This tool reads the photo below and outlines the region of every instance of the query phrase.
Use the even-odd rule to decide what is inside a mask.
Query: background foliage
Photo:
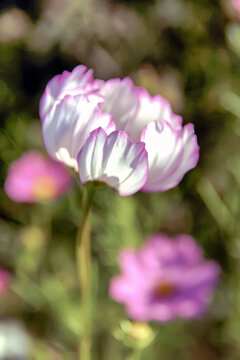
[[[159,93],[169,99],[175,112],[182,115],[185,121],[194,123],[201,150],[198,167],[186,175],[178,187],[165,193],[153,194],[139,193],[131,197],[121,198],[110,188],[97,193],[93,223],[94,290],[97,295],[97,310],[94,316],[95,358],[107,360],[134,359],[139,349],[144,347],[142,359],[192,360],[205,359],[239,359],[240,303],[240,234],[239,230],[240,200],[239,194],[240,176],[240,158],[239,147],[240,125],[239,79],[240,33],[239,17],[228,1],[206,0],[199,1],[189,0],[45,0],[1,1],[0,26],[0,111],[1,130],[0,137],[1,185],[5,181],[9,164],[30,148],[44,152],[38,115],[38,103],[47,81],[54,75],[81,63],[94,69],[96,77],[102,78],[131,76],[137,85],[146,87],[152,94]],[[13,203],[0,188],[0,264],[11,272],[11,287],[1,298],[0,318],[14,318],[23,321],[33,339],[31,359],[76,359],[77,335],[81,329],[78,289],[74,253],[76,228],[80,215],[81,188],[77,182],[68,195],[53,203],[33,205]],[[166,325],[154,324],[139,331],[127,320],[122,307],[108,298],[108,282],[117,271],[117,254],[124,246],[139,246],[151,232],[162,231],[170,234],[191,233],[204,248],[206,256],[217,260],[222,266],[222,279],[211,308],[203,318],[193,321],[176,321]]]

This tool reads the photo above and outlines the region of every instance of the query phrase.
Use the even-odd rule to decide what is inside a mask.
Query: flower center
[[[154,289],[154,295],[158,297],[166,297],[171,295],[175,292],[176,288],[176,287],[172,282],[165,280],[163,280],[156,285]]]
[[[52,178],[48,177],[39,177],[41,178],[37,179],[33,186],[33,196],[35,199],[36,200],[40,201],[49,200],[55,197],[56,195],[57,190],[56,183]]]

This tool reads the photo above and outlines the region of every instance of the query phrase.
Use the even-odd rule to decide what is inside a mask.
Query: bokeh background
[[[148,194],[140,193],[122,199],[112,188],[99,191],[96,196],[92,235],[93,245],[93,276],[97,310],[94,315],[94,359],[114,360],[131,359],[172,360],[191,360],[240,359],[240,152],[239,147],[240,125],[240,65],[240,12],[232,6],[230,0],[124,0],[32,0],[12,1],[2,0],[0,7],[0,145],[1,185],[5,181],[9,165],[25,151],[32,149],[45,153],[38,114],[39,100],[48,80],[65,69],[70,70],[80,63],[93,68],[97,78],[130,76],[137,85],[146,87],[151,94],[160,93],[169,100],[175,112],[183,116],[185,122],[194,123],[201,151],[198,167],[188,173],[178,187],[165,193]],[[0,266],[10,272],[9,289],[0,296],[0,342],[6,331],[14,333],[12,346],[23,349],[28,347],[27,337],[31,338],[31,352],[28,358],[36,360],[77,359],[76,351],[81,323],[74,249],[76,230],[81,214],[81,189],[77,181],[67,195],[58,200],[44,204],[15,204],[0,188]],[[108,296],[108,282],[118,272],[117,253],[125,246],[139,246],[151,233],[157,231],[166,232],[172,235],[180,233],[191,233],[203,247],[207,257],[217,260],[222,268],[221,282],[208,313],[200,319],[192,321],[177,320],[168,324],[133,324],[127,319],[122,306],[113,302]],[[1,353],[0,344],[0,359],[7,359]],[[24,359],[24,353],[18,357]]]

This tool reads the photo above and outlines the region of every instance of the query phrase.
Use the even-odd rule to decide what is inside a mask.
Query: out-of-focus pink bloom
[[[12,200],[16,202],[26,202],[31,203],[55,199],[67,191],[71,185],[72,179],[66,170],[60,164],[48,159],[39,153],[34,151],[29,151],[24,154],[10,166],[7,178],[5,184],[5,191]]]
[[[126,249],[121,252],[119,260],[122,274],[113,278],[110,284],[110,294],[112,298],[121,303],[125,304],[128,315],[134,319],[144,321],[156,321],[163,322],[171,320],[177,317],[184,318],[192,318],[202,315],[206,309],[212,297],[215,288],[219,280],[220,272],[220,268],[216,262],[208,260],[204,260],[202,250],[192,237],[187,235],[180,235],[172,239],[163,234],[156,234],[150,238],[146,244],[138,250],[131,250]]]
[[[72,72],[65,71],[61,74],[54,77],[49,81],[47,85],[43,96],[40,101],[40,117],[43,118],[51,107],[57,104],[67,95],[71,95],[71,96],[91,93],[98,89],[98,80],[94,80],[93,75],[93,69],[88,70],[85,66],[80,65],[74,68]]]
[[[240,0],[231,0],[231,3],[234,8],[237,12],[239,17],[240,17]]]
[[[116,129],[125,131],[130,138],[132,142],[144,144],[148,158],[148,167],[144,176],[145,184],[140,180],[136,188],[131,193],[138,191],[141,183],[141,191],[152,192],[165,191],[175,186],[179,183],[186,172],[196,166],[199,155],[199,148],[192,123],[182,127],[182,118],[174,114],[168,101],[159,95],[151,97],[145,89],[136,87],[129,78],[119,79],[113,79],[108,81],[94,80],[92,72],[83,66],[78,66],[71,72],[65,72],[61,75],[55,76],[48,84],[40,102],[40,114],[45,145],[51,157],[60,161],[78,170],[77,157],[80,150],[84,147],[91,132],[101,127],[108,135]],[[112,174],[115,178],[119,177],[120,168],[115,167],[116,173]],[[94,177],[95,172],[93,171],[89,181],[99,179]],[[126,155],[123,151],[121,163],[124,163]],[[137,163],[132,168],[133,172],[141,164]],[[80,180],[85,182],[85,178],[80,174]]]
[[[10,277],[9,273],[4,269],[2,268],[0,268],[0,295],[6,291],[8,289]]]

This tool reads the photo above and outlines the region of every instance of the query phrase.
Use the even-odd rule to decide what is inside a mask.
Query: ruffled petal
[[[50,80],[47,85],[44,93],[40,100],[40,118],[42,119],[51,108],[55,101],[60,100],[66,95],[74,95],[86,93],[91,87],[92,91],[95,84],[97,88],[98,86],[93,77],[93,69],[87,70],[86,66],[80,65],[75,67],[72,72],[65,71],[61,74],[57,75]]]
[[[182,129],[176,130],[167,122],[163,122],[162,126],[157,122],[155,121],[146,126],[142,134],[141,141],[145,142],[149,160],[149,176],[147,181],[142,190],[148,192],[152,192],[165,191],[177,185],[181,180],[186,172],[196,166],[199,156],[199,147],[197,143],[197,139],[194,133],[194,128],[192,124],[187,125]]]
[[[45,117],[43,123],[42,129],[45,146],[51,157],[64,163],[68,166],[77,169],[77,163],[76,159],[79,151],[88,137],[91,131],[101,126],[108,134],[115,129],[115,125],[110,115],[102,112],[100,105],[102,101],[101,97],[94,95],[85,96],[83,95],[78,95],[76,96],[65,96],[57,105],[52,107]]]
[[[181,128],[182,120],[181,116],[179,116],[173,113],[170,105],[168,101],[159,95],[154,96],[150,96],[148,92],[144,89],[142,87],[139,91],[139,97],[138,101],[139,103],[138,110],[136,116],[129,133],[130,137],[135,141],[141,139],[141,133],[144,127],[148,125],[152,121],[156,120],[160,122],[164,121],[172,125],[173,128],[177,129]]]
[[[138,191],[144,184],[147,178],[148,172],[148,165],[147,154],[144,143],[132,143],[132,142],[124,131],[115,131],[108,136],[102,128],[99,128],[91,133],[88,139],[79,153],[78,158],[78,163],[80,179],[82,183],[97,180],[106,183],[111,187],[115,188],[122,196],[130,195]]]
[[[130,129],[138,108],[138,88],[135,86],[130,78],[125,78],[122,80],[117,78],[105,82],[101,89],[101,94],[104,96],[103,111],[108,113],[112,115],[116,123],[117,129],[128,131]]]
[[[152,121],[156,120],[160,122],[165,121],[169,123],[176,130],[181,128],[182,120],[181,116],[175,115],[172,111],[171,107],[168,101],[159,95],[153,96],[153,97],[144,89],[135,86],[130,78],[125,78],[122,80],[117,78],[107,81],[102,87],[100,91],[104,97],[103,110],[113,116],[115,120],[117,128],[125,130],[133,141],[138,141],[140,140],[142,129]]]

